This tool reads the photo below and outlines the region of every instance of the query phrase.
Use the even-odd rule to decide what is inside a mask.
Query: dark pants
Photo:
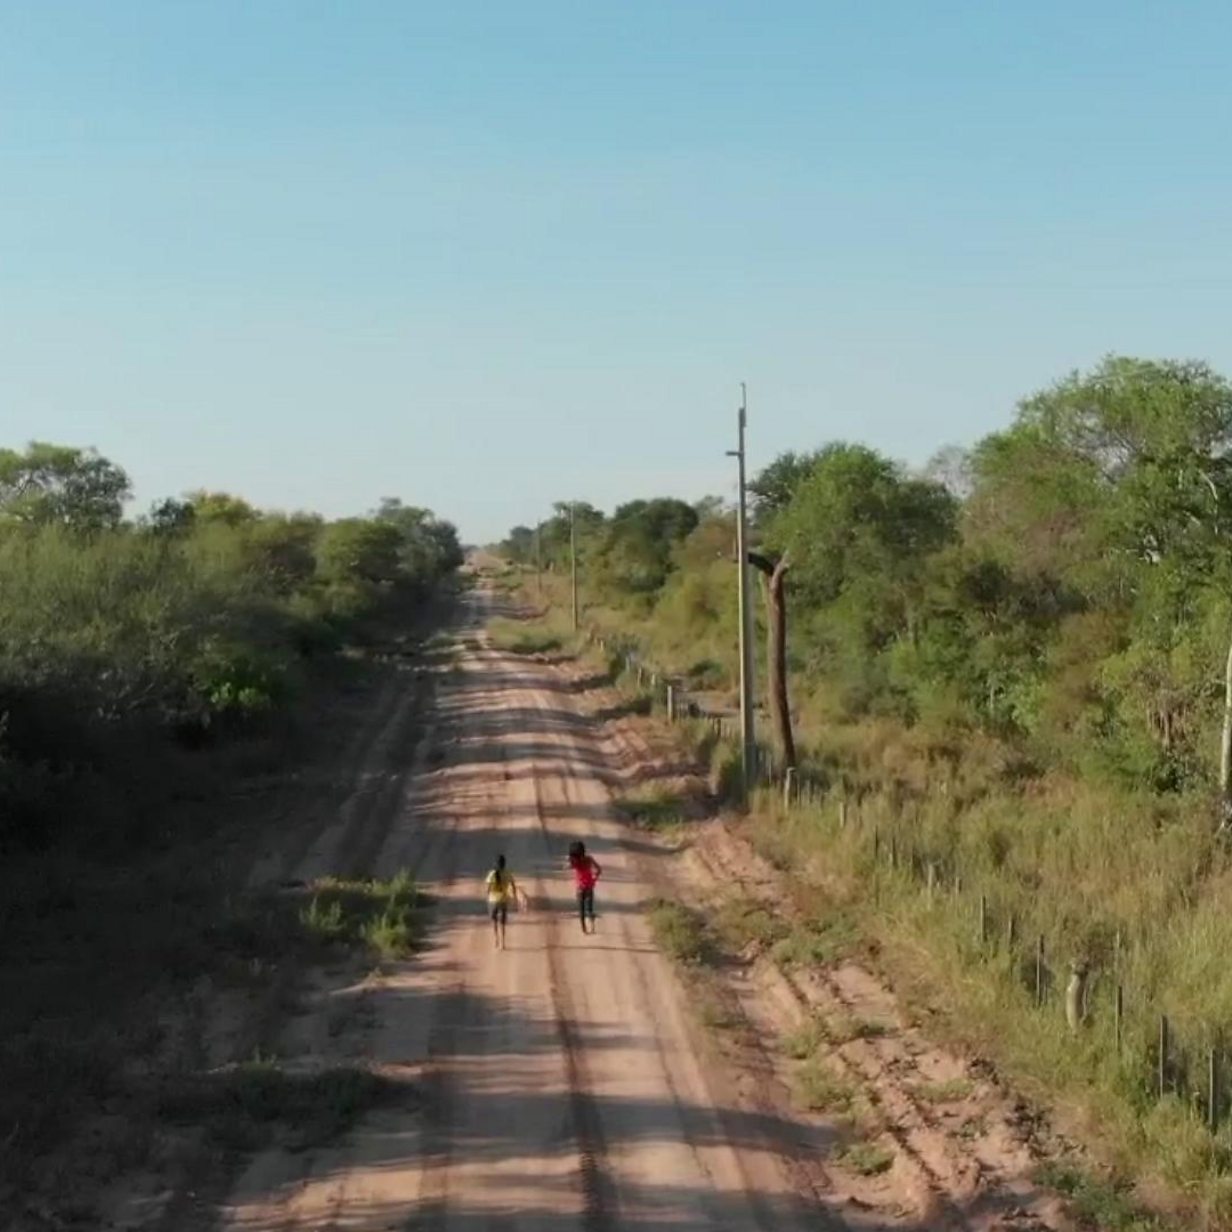
[[[588,915],[593,924],[595,917],[595,897],[594,886],[583,889],[578,889],[577,894],[579,917],[584,927]]]

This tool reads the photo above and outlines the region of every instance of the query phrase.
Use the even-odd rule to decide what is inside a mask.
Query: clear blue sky
[[[729,445],[739,380],[750,383],[750,464],[836,437],[865,440],[911,463],[1006,423],[1017,398],[1106,352],[1203,358],[1232,371],[1232,7],[1224,2],[741,3],[344,0],[0,1],[0,443],[39,438],[96,446],[131,470],[141,502],[202,485],[236,491],[264,505],[356,513],[387,494],[434,507],[477,541],[544,514],[551,500],[576,495],[606,506],[632,495],[730,493]]]

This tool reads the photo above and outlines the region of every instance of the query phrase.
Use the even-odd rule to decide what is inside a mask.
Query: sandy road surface
[[[410,866],[436,902],[426,951],[353,987],[327,987],[293,1032],[306,1065],[359,1053],[390,1078],[406,1080],[407,1099],[371,1114],[341,1145],[309,1155],[269,1152],[251,1164],[218,1217],[227,1229],[428,1229],[439,1232],[641,1229],[784,1229],[838,1227],[811,1196],[795,1190],[790,1156],[811,1148],[798,1125],[739,1107],[694,1037],[679,981],[654,946],[642,910],[650,893],[639,877],[637,839],[612,816],[607,765],[596,726],[579,713],[571,684],[553,669],[486,649],[479,635],[487,601],[482,592],[471,598],[462,632],[464,652],[438,687],[433,752],[417,775],[385,774],[399,790],[376,789],[386,814],[382,840],[369,845],[372,872],[383,877]],[[497,853],[504,852],[537,909],[511,918],[508,951],[495,953],[482,902],[481,879]],[[563,856],[572,837],[582,837],[603,865],[597,935],[583,936],[572,912],[573,895]],[[304,872],[321,872],[321,845],[305,856]],[[349,1005],[359,1026],[340,1031]],[[333,855],[357,871],[346,851]]]

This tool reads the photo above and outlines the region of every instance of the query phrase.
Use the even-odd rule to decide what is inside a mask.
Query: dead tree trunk
[[[786,648],[786,604],[784,584],[789,565],[787,554],[774,562],[758,553],[750,552],[747,559],[762,573],[766,598],[768,619],[768,676],[770,705],[783,755],[785,767],[795,767],[796,755],[787,687]]]

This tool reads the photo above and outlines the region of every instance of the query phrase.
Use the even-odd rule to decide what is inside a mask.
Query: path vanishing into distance
[[[268,1232],[304,1229],[559,1232],[821,1229],[1026,1229],[1052,1227],[1003,1202],[966,1214],[946,1198],[943,1172],[896,1167],[861,1192],[836,1181],[824,1164],[835,1143],[834,1126],[767,1097],[776,1075],[735,1072],[697,1023],[686,981],[655,945],[645,909],[658,893],[648,874],[661,854],[652,838],[619,818],[612,794],[620,776],[609,732],[581,703],[590,686],[578,667],[494,650],[482,631],[498,600],[481,586],[464,597],[452,660],[433,669],[435,685],[390,697],[365,734],[352,794],[304,851],[284,854],[255,875],[304,882],[331,873],[386,878],[409,868],[432,902],[426,941],[415,955],[360,978],[323,977],[282,1041],[286,1064],[309,1068],[361,1061],[402,1094],[368,1112],[346,1137],[315,1151],[267,1150],[248,1163],[223,1200],[181,1217],[180,1226]],[[483,877],[501,852],[534,904],[510,918],[508,950],[495,952],[483,898]],[[580,837],[603,865],[597,934],[584,936],[576,920],[565,849]]]

